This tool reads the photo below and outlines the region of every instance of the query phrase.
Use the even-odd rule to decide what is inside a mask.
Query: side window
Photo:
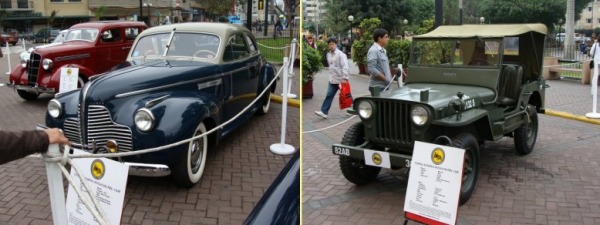
[[[135,39],[138,35],[140,33],[139,28],[126,28],[125,30],[126,40],[135,40]]]
[[[236,34],[230,38],[227,45],[226,45],[224,50],[223,61],[232,61],[244,58],[249,56],[249,50],[245,40],[244,35],[240,34]]]
[[[247,35],[245,35],[248,45],[249,49],[251,54],[255,54],[253,53],[257,52],[257,50],[256,46],[253,40]]]
[[[122,38],[121,37],[120,29],[110,29],[112,30],[107,30],[102,33],[101,35],[101,39],[103,43],[107,43],[120,42]]]

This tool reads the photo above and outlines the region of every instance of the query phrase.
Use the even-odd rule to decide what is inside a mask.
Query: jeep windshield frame
[[[441,67],[458,67],[499,68],[502,63],[502,58],[504,51],[503,38],[484,38],[476,37],[474,38],[443,38],[417,39],[413,40],[410,63],[414,66]]]

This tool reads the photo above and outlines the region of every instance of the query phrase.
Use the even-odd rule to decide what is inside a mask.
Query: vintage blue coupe
[[[127,152],[167,145],[204,133],[232,118],[250,104],[268,85],[275,76],[275,68],[262,57],[252,33],[240,26],[220,23],[187,23],[155,27],[144,31],[137,38],[125,62],[109,72],[95,76],[80,89],[58,95],[49,102],[46,117],[46,126],[62,128],[73,145],[89,152]],[[130,166],[129,174],[141,176],[166,176],[170,174],[179,186],[191,187],[200,181],[206,164],[207,152],[224,137],[255,114],[264,114],[268,112],[270,103],[269,95],[276,89],[274,84],[270,90],[245,113],[228,125],[206,137],[162,151],[140,155],[116,158]]]

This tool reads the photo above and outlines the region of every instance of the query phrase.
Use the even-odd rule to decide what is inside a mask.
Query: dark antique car
[[[218,23],[186,23],[154,27],[145,31],[137,38],[126,62],[117,66],[116,70],[94,77],[79,90],[61,94],[49,102],[46,118],[46,126],[62,128],[70,141],[82,145],[83,150],[94,152],[126,152],[162,146],[173,143],[202,134],[231,119],[251,103],[267,86],[275,76],[274,67],[265,61],[258,49],[253,34],[241,26]],[[129,174],[143,176],[165,176],[171,174],[179,186],[190,187],[199,182],[206,164],[207,151],[218,143],[221,139],[254,115],[268,113],[271,93],[276,89],[274,84],[268,92],[237,119],[208,136],[163,151],[128,157],[118,158],[130,166]]]
[[[61,68],[67,66],[79,69],[79,86],[83,85],[91,76],[108,71],[113,67],[125,61],[128,53],[137,35],[147,27],[143,22],[108,21],[76,24],[71,27],[62,43],[53,44],[34,49],[27,59],[27,54],[21,54],[21,63],[14,67],[10,75],[10,85],[14,87],[21,98],[28,100],[35,100],[42,93],[54,94],[60,92],[59,88]]]

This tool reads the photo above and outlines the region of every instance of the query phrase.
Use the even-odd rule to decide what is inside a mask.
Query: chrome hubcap
[[[191,148],[190,161],[190,165],[193,173],[197,173],[200,167],[201,157],[203,150],[203,139],[201,138],[194,141],[193,142]],[[196,133],[195,136],[200,134],[201,133]]]

